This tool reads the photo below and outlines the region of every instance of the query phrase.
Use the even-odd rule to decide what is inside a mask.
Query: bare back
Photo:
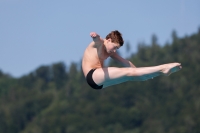
[[[103,68],[104,66],[104,60],[108,58],[110,56],[106,51],[104,46],[104,42],[102,39],[100,42],[96,43],[94,41],[89,44],[84,53],[82,61],[82,69],[85,76],[86,76],[88,72],[92,69],[97,68]]]

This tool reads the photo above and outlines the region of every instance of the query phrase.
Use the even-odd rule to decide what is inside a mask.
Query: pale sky
[[[103,39],[111,30],[119,30],[123,35],[125,42],[130,42],[131,46],[131,51],[134,52],[137,50],[137,44],[140,42],[150,43],[152,34],[155,34],[158,38],[158,43],[161,45],[171,41],[171,34],[174,29],[177,33],[178,37],[182,37],[196,33],[200,27],[200,0],[170,0],[166,1],[156,0],[94,0],[15,0],[0,0],[0,70],[15,77],[19,77],[29,73],[42,65],[51,65],[52,63],[63,62],[68,66],[73,62],[80,62],[84,51],[87,46],[92,40],[89,34],[92,31],[96,31]],[[124,58],[128,55],[125,52],[125,45],[118,50]]]

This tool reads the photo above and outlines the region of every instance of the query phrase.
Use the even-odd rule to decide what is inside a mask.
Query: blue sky
[[[173,30],[176,30],[178,37],[182,37],[196,33],[200,25],[200,0],[171,0],[167,1],[155,0],[106,0],[58,0],[60,1],[52,0],[0,0],[0,68],[3,72],[8,73],[15,77],[19,77],[29,73],[42,65],[50,65],[62,61],[68,66],[73,62],[80,62],[84,51],[87,46],[91,41],[89,34],[92,31],[96,31],[103,39],[111,30],[119,30],[123,35],[125,42],[130,42],[131,46],[131,51],[134,52],[137,50],[137,44],[140,42],[150,43],[152,34],[155,34],[158,38],[159,45],[164,45],[167,41],[171,42],[171,34]],[[127,56],[125,52],[125,47],[121,47],[119,51],[123,57]]]

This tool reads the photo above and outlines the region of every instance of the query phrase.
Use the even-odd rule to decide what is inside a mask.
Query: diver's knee
[[[136,68],[127,68],[127,76],[137,76],[137,73]]]

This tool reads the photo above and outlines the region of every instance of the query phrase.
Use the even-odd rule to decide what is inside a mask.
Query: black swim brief
[[[103,85],[99,86],[94,82],[92,77],[93,73],[96,69],[91,69],[88,73],[86,77],[87,83],[94,89],[102,89],[103,87]]]

